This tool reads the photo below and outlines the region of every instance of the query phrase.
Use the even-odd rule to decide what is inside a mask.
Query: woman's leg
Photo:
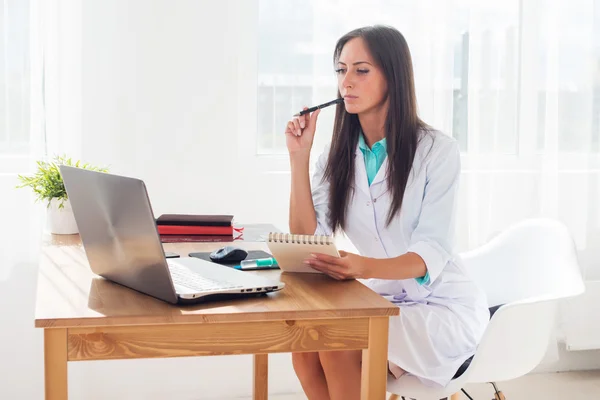
[[[330,400],[326,378],[317,352],[305,352],[303,353],[292,353],[292,360],[294,369],[296,374],[299,379],[303,389],[306,395],[309,400]]]
[[[361,373],[362,351],[358,350],[354,351],[335,351],[319,352],[319,357],[325,376],[331,400],[347,400],[360,399]]]

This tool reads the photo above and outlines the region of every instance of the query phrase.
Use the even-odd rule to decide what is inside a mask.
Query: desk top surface
[[[193,305],[175,306],[114,283],[96,275],[92,272],[78,235],[50,235],[44,239],[40,259],[40,266],[38,274],[35,320],[35,326],[44,328],[61,327],[80,327],[193,323],[239,322],[328,318],[344,318],[398,315],[400,309],[357,281],[336,281],[321,274],[289,274],[276,270],[247,272],[281,280],[287,285],[283,290],[260,297],[211,302]],[[223,246],[228,243],[197,243],[164,243],[164,250],[186,255],[192,252],[207,252]],[[236,242],[231,244],[249,250],[267,250],[266,243]]]

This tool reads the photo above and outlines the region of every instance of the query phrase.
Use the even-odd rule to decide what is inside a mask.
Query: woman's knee
[[[292,353],[292,362],[294,369],[296,373],[299,378],[308,377],[316,374],[322,370],[320,363],[319,356],[318,352],[304,352],[300,353]]]
[[[320,361],[324,368],[326,368],[329,366],[340,365],[347,366],[360,365],[361,361],[362,354],[360,350],[356,350],[352,351],[330,351],[318,352]]]

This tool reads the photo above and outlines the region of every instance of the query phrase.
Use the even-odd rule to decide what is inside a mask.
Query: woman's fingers
[[[315,263],[311,262],[309,265],[314,269],[323,273],[337,280],[343,280],[348,279],[346,275],[335,270],[329,268],[329,267],[322,263]]]
[[[294,131],[296,135],[296,136],[300,136],[302,131],[300,125],[300,123],[298,117],[294,117],[294,119],[292,120],[294,127]]]
[[[346,270],[347,269],[338,265],[332,264],[318,260],[313,258],[314,259],[308,260],[307,259],[307,264],[311,266],[316,267],[320,270],[323,271],[331,272],[336,274],[344,276]]]
[[[293,125],[293,121],[288,121],[285,132],[286,134],[290,134],[294,136],[297,136],[294,124]]]
[[[309,115],[307,114],[305,114],[299,117],[300,126],[303,130],[305,128],[307,123],[310,120],[308,119]],[[307,110],[308,108],[309,107],[304,107],[303,110]]]
[[[319,109],[311,114],[307,114],[295,117],[287,123],[285,134],[289,133],[297,137],[301,136],[306,130],[309,138],[312,138],[311,134],[314,134],[316,123],[317,118],[320,111]],[[303,107],[304,110],[308,109],[307,107]]]
[[[307,128],[309,128],[314,131],[316,129],[316,125],[318,116],[320,113],[321,109],[318,109],[310,115],[305,115],[306,119],[307,117],[306,124]]]

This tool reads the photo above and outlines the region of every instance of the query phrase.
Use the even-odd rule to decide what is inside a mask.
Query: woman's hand
[[[291,155],[304,152],[309,154],[312,146],[316,127],[317,118],[320,112],[320,108],[310,115],[306,114],[298,117],[295,117],[287,123],[285,132],[288,151]]]
[[[356,254],[348,253],[344,251],[339,251],[340,258],[318,253],[310,255],[313,256],[305,261],[305,263],[313,268],[339,280],[362,278],[366,278],[368,269],[367,266],[368,262],[368,258]]]

